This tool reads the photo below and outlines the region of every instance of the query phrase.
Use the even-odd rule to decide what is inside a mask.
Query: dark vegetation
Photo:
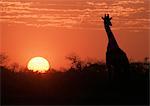
[[[149,95],[149,62],[137,63],[130,63],[130,80],[108,80],[108,75],[107,68],[105,64],[100,62],[87,63],[83,65],[81,60],[76,57],[67,57],[72,63],[71,68],[63,72],[59,72],[52,69],[46,73],[43,74],[29,71],[25,69],[15,73],[15,68],[10,69],[3,65],[1,65],[1,96],[2,98],[1,103],[7,105],[11,104],[18,105],[16,104],[23,105],[27,104],[34,105],[40,104],[42,105],[51,104],[55,104],[59,105],[64,104],[102,104],[107,105],[114,104],[121,104],[148,105]]]

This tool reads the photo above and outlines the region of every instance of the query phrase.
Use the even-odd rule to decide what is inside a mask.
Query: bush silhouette
[[[35,105],[40,104],[44,105],[49,104],[59,104],[57,105],[66,104],[108,104],[106,105],[115,104],[127,104],[144,105],[148,104],[148,90],[149,92],[148,85],[148,78],[149,76],[147,71],[149,67],[145,67],[144,64],[140,63],[131,63],[130,65],[130,69],[132,73],[132,79],[129,81],[119,81],[121,80],[109,82],[108,77],[108,73],[106,65],[103,63],[97,62],[99,63],[89,63],[83,66],[81,71],[75,68],[71,69],[69,69],[65,72],[59,72],[55,71],[46,73],[45,74],[37,73],[29,71],[23,71],[15,72],[11,70],[1,66],[1,84],[2,89],[1,94],[2,100],[2,104],[8,105],[11,104],[18,105],[16,104],[23,105],[28,104],[32,105],[33,104]]]

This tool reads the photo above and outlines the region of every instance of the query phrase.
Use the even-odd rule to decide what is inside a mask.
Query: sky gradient
[[[105,61],[105,55],[107,44],[107,38],[106,33],[104,29],[103,22],[101,18],[105,13],[109,13],[113,17],[112,22],[112,29],[120,47],[127,53],[129,59],[138,60],[143,60],[144,58],[149,56],[149,52],[150,48],[149,45],[150,16],[149,18],[150,11],[149,4],[149,0],[0,0],[0,40],[1,52],[5,52],[9,56],[11,60],[25,66],[30,59],[35,56],[40,56],[44,57],[49,60],[50,64],[54,68],[66,67],[68,63],[65,57],[73,53],[75,53],[83,59],[90,58],[96,59],[101,61]]]

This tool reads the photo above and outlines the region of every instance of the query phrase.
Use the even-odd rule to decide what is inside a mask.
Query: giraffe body
[[[129,73],[129,62],[125,52],[124,51],[120,49],[114,36],[111,30],[110,26],[112,26],[111,22],[110,21],[112,18],[109,17],[109,15],[104,15],[106,16],[101,18],[104,20],[104,26],[107,34],[108,40],[107,50],[106,55],[106,64],[108,68],[109,75],[109,79],[128,79]]]

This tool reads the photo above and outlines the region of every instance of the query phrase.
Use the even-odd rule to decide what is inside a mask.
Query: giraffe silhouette
[[[104,17],[102,17],[102,18],[104,22],[104,27],[107,34],[108,40],[107,50],[106,55],[106,64],[108,68],[108,76],[110,80],[115,79],[128,79],[129,77],[129,63],[126,53],[122,50],[120,49],[114,36],[112,31],[111,30],[110,26],[112,26],[111,19],[113,18],[108,16],[110,15],[108,13],[106,16],[106,13]]]

